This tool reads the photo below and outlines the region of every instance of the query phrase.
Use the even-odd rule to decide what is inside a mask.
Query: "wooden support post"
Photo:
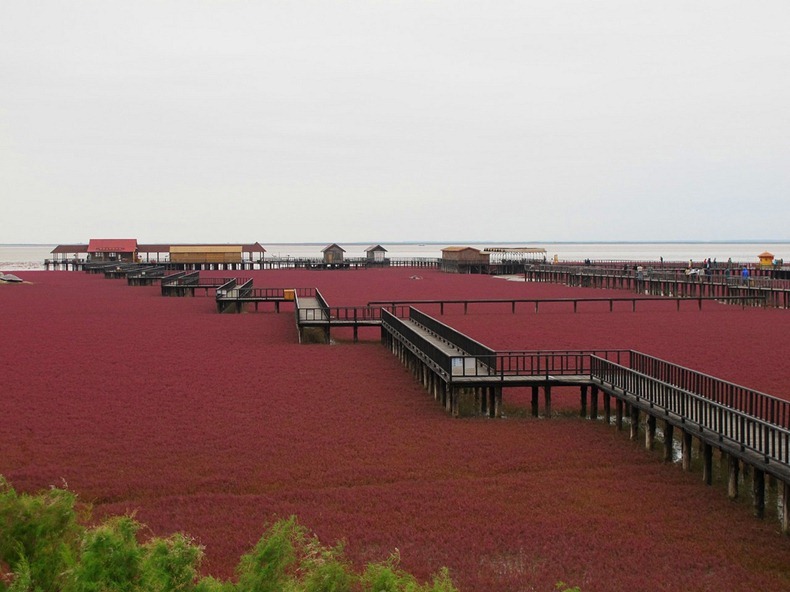
[[[617,431],[622,431],[623,427],[623,411],[624,405],[621,399],[617,398],[615,401],[616,415],[616,427]]]
[[[671,463],[674,459],[674,426],[667,421],[664,426],[664,452],[663,461]]]
[[[765,475],[764,471],[755,467],[753,473],[753,487],[754,515],[758,518],[762,519],[764,517],[765,507]]]
[[[590,418],[594,420],[598,420],[598,387],[593,384],[591,391],[591,403]]]
[[[648,450],[652,450],[654,446],[656,430],[656,419],[654,415],[648,414],[646,422],[647,426],[645,434],[645,448]]]
[[[603,397],[604,416],[604,420],[607,425],[611,423],[611,397],[607,392],[602,393]],[[598,388],[594,387],[596,389]]]
[[[544,387],[544,391],[545,409],[544,414],[547,419],[551,417],[551,385],[546,384]]]
[[[681,442],[681,453],[683,457],[683,471],[691,471],[691,447],[692,449],[691,433],[686,431],[687,430],[683,430],[683,439]]]
[[[782,533],[786,535],[790,533],[790,486],[787,482],[782,482],[782,518],[781,522],[782,526]]]
[[[533,386],[532,388],[531,409],[531,413],[532,417],[538,417],[539,413],[538,407],[539,393],[539,386]]]
[[[639,417],[640,413],[638,408],[632,405],[630,415],[631,419],[630,432],[630,441],[636,441],[638,437],[639,423]]]
[[[581,385],[580,390],[580,417],[584,418],[587,414],[587,389],[588,389],[587,385]]]
[[[702,445],[703,467],[703,482],[707,485],[712,485],[712,462],[713,450],[710,444],[703,442]]]
[[[502,417],[502,386],[493,388],[493,395],[494,399],[492,407],[493,409],[493,417]]]
[[[734,500],[738,498],[739,462],[738,458],[733,455],[729,455],[728,464],[728,495],[729,499]]]

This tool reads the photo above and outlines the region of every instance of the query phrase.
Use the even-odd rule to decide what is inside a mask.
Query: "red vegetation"
[[[101,514],[132,511],[158,535],[187,531],[207,547],[205,571],[224,578],[273,518],[296,514],[327,543],[343,538],[354,561],[380,560],[398,547],[405,567],[423,579],[444,564],[464,591],[551,590],[558,579],[585,590],[777,590],[790,588],[790,541],[777,535],[778,523],[753,519],[745,504],[732,504],[721,487],[705,488],[698,473],[684,473],[603,424],[564,416],[551,420],[452,420],[377,341],[378,330],[362,330],[363,344],[298,345],[292,313],[217,315],[212,298],[162,298],[157,287],[128,287],[124,281],[68,272],[26,273],[32,284],[0,287],[3,321],[0,364],[3,387],[0,432],[0,470],[20,492],[66,483]],[[569,305],[545,306],[537,314],[528,306],[479,305],[448,307],[442,320],[496,349],[633,348],[790,399],[782,357],[790,348],[790,312],[704,304],[701,312],[692,304],[645,303],[608,312],[608,305],[588,303],[573,314]],[[332,306],[357,305],[385,298],[524,298],[580,295],[603,296],[605,292],[408,269],[251,272],[259,286],[319,288]],[[578,392],[566,394],[565,408],[578,410]],[[350,342],[350,330],[334,336]]]

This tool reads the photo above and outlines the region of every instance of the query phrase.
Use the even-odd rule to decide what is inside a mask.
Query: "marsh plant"
[[[139,542],[142,525],[129,515],[112,517],[95,526],[85,526],[90,518],[88,509],[79,514],[76,495],[66,490],[53,488],[36,495],[18,494],[5,478],[0,475],[0,592],[11,592],[346,592],[457,592],[446,569],[440,570],[429,583],[421,583],[400,568],[397,552],[382,562],[368,564],[360,574],[345,558],[342,545],[326,547],[293,517],[274,522],[265,532],[254,548],[240,558],[235,583],[198,575],[204,550],[188,536],[181,534]]]

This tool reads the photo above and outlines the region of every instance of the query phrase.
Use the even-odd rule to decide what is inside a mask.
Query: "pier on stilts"
[[[620,432],[628,427],[630,440],[638,440],[643,429],[645,449],[654,449],[659,431],[663,436],[663,457],[666,462],[674,461],[675,443],[678,439],[683,470],[691,470],[694,439],[699,443],[703,483],[712,485],[714,451],[718,451],[722,465],[726,465],[728,496],[736,499],[743,476],[750,475],[754,514],[761,518],[765,515],[766,483],[782,483],[779,506],[782,533],[790,533],[790,402],[633,350],[613,349],[587,350],[496,351],[412,306],[416,304],[438,305],[443,315],[445,305],[461,305],[467,315],[471,306],[509,304],[514,314],[518,303],[533,306],[536,313],[543,302],[566,303],[576,312],[579,307],[605,302],[613,313],[615,302],[628,302],[633,312],[640,301],[658,299],[642,297],[623,298],[505,299],[463,299],[371,302],[367,306],[331,307],[317,288],[259,288],[249,278],[201,278],[198,272],[181,272],[165,275],[159,268],[150,274],[158,277],[163,295],[195,296],[195,291],[214,292],[218,311],[239,313],[258,309],[261,303],[272,302],[277,313],[282,303],[292,304],[300,343],[330,343],[332,327],[352,327],[355,342],[361,327],[379,327],[381,341],[413,374],[416,379],[453,417],[503,417],[503,392],[510,388],[531,388],[532,395],[530,412],[533,417],[552,418],[552,389],[562,387],[579,388],[580,416],[594,420],[600,419]],[[719,296],[698,294],[671,297],[679,310],[682,302],[693,301],[702,314],[702,303]],[[723,300],[744,304],[743,299],[761,298],[765,295],[731,295]],[[116,272],[104,277],[127,277],[133,286],[131,272]]]
[[[772,479],[782,483],[781,506],[782,532],[790,534],[790,402],[709,376],[633,350],[565,351],[494,351],[412,307],[408,318],[399,318],[383,310],[382,341],[403,363],[432,395],[454,416],[480,416],[497,417],[501,415],[503,388],[530,387],[532,391],[531,415],[538,417],[542,388],[544,404],[543,417],[550,419],[552,386],[579,387],[581,415],[594,419],[600,418],[620,431],[628,422],[632,441],[639,437],[640,423],[644,417],[645,447],[651,450],[655,445],[658,422],[663,426],[665,462],[673,460],[675,431],[679,432],[683,468],[690,471],[693,438],[698,440],[702,458],[704,483],[711,485],[713,453],[717,449],[728,464],[728,496],[737,498],[739,474],[752,473],[752,490],[755,516],[762,518],[765,510],[765,482]]]
[[[571,286],[626,290],[645,295],[656,296],[714,299],[726,303],[739,303],[752,306],[767,306],[781,308],[790,308],[790,279],[774,277],[767,274],[742,277],[738,268],[718,267],[706,270],[702,269],[660,268],[645,267],[636,271],[631,265],[619,268],[588,265],[535,264],[525,266],[523,272],[524,281],[557,283]],[[758,269],[755,273],[763,271]]]

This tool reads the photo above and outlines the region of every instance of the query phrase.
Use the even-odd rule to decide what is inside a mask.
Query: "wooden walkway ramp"
[[[398,318],[384,310],[382,326],[382,341],[411,370],[418,381],[455,416],[500,416],[502,412],[502,390],[509,387],[532,386],[532,414],[538,416],[539,390],[544,389],[545,417],[551,417],[551,386],[575,386],[580,388],[582,415],[587,416],[589,395],[589,417],[599,418],[599,401],[603,404],[604,420],[622,431],[625,420],[631,424],[631,439],[637,439],[641,414],[645,416],[645,447],[654,448],[658,420],[663,423],[665,460],[674,458],[674,429],[681,432],[682,462],[685,469],[691,470],[692,438],[699,439],[703,465],[703,480],[711,484],[713,450],[717,449],[728,458],[730,496],[737,496],[740,467],[750,467],[753,477],[754,511],[760,517],[765,512],[765,475],[784,483],[782,531],[790,533],[790,402],[734,384],[631,350],[573,351],[494,351],[412,307],[408,318]]]

